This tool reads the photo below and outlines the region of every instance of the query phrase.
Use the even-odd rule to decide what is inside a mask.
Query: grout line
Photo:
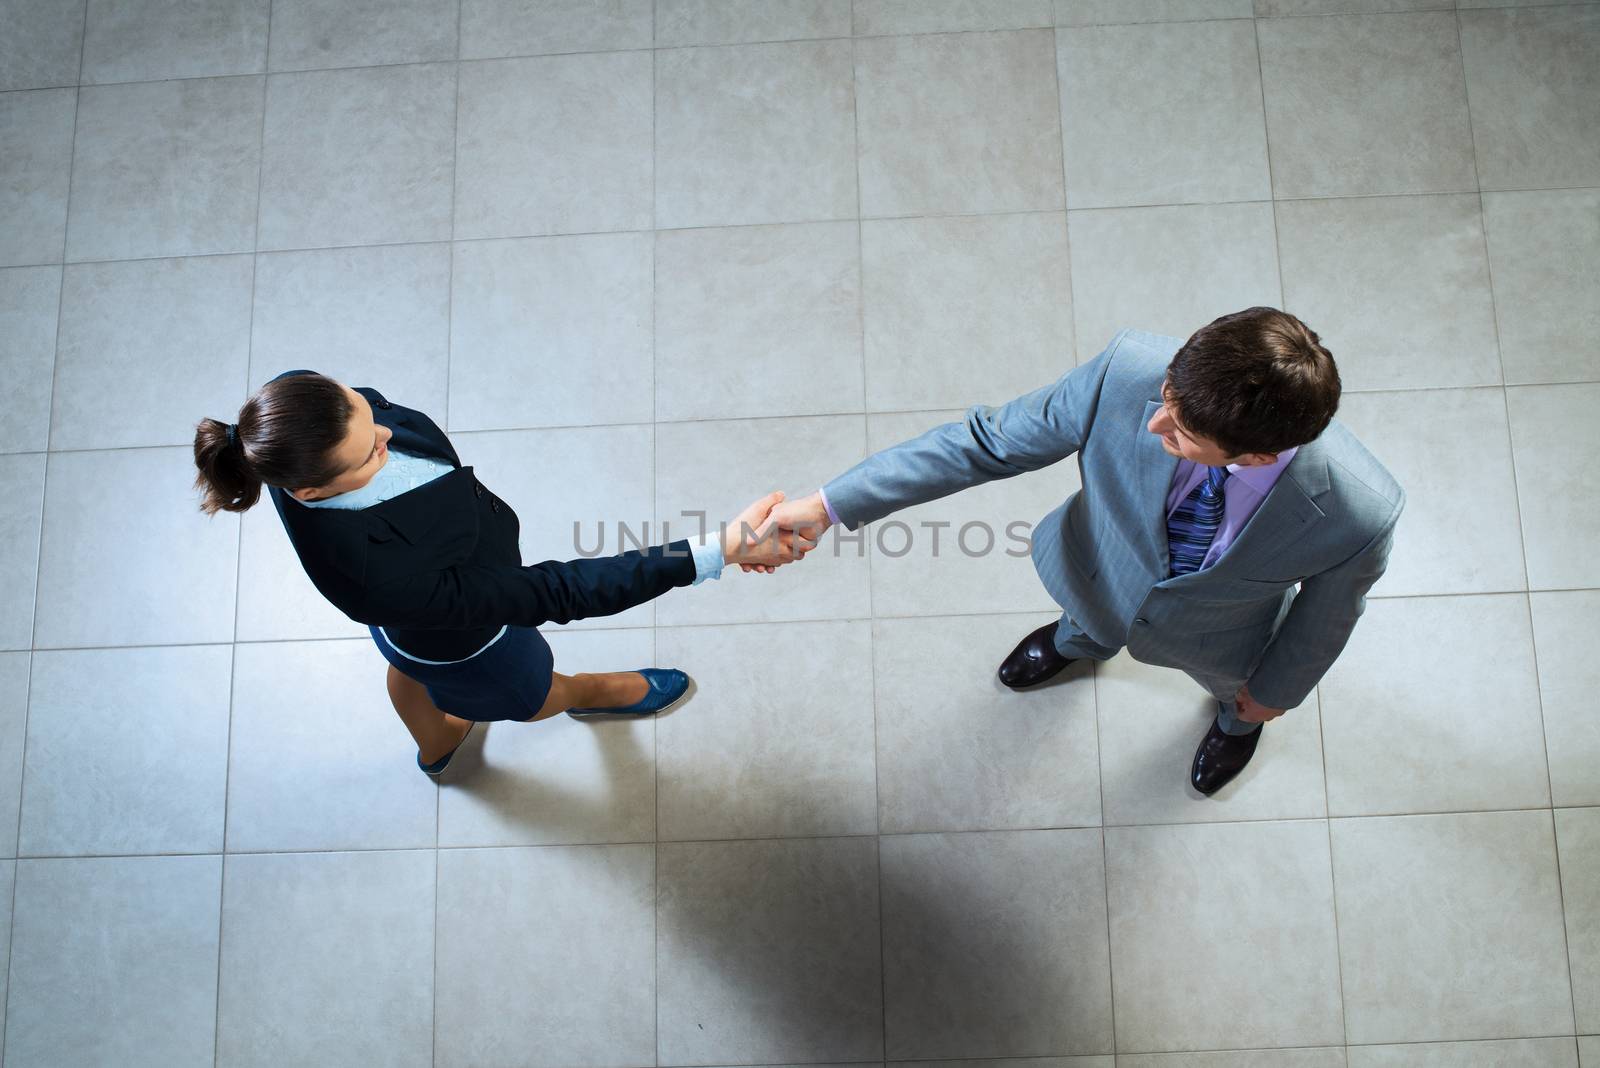
[[[1425,9],[1401,8],[1387,11],[1354,10],[1270,15],[1239,15],[1204,18],[1176,18],[1135,21],[1094,21],[1070,24],[1043,23],[1025,26],[989,27],[871,34],[863,33],[775,38],[732,42],[714,42],[606,49],[600,48],[474,56],[462,56],[458,30],[456,62],[483,63],[651,51],[742,48],[777,45],[793,45],[833,41],[907,37],[962,36],[1024,33],[1045,30],[1072,30],[1089,28],[1244,21],[1248,19],[1289,20],[1429,13],[1449,8]],[[408,60],[403,62],[272,69],[269,52],[263,71],[92,82],[82,81],[80,46],[80,69],[75,82],[21,87],[0,92],[24,92],[42,89],[113,86],[248,77],[269,74],[310,74],[424,65],[453,61],[447,58]],[[1582,8],[1591,5],[1580,0],[1549,0],[1520,3],[1505,1],[1467,10],[1492,10],[1559,7]]]
[[[1097,780],[1099,796],[1099,830],[1102,848],[1102,887],[1107,939],[1107,972],[1109,1019],[1113,1061],[1119,1048],[1116,1020],[1116,998],[1113,937],[1110,910],[1108,834],[1106,829],[1105,780],[1099,718],[1098,683],[1098,663],[1090,665],[1090,711],[1095,733]],[[1071,248],[1071,206],[1067,172],[1067,148],[1065,132],[1065,113],[1060,80],[1061,52],[1059,27],[1052,36],[1052,73],[1054,80],[1055,115],[1061,161],[1063,233],[1068,272],[1069,351],[1074,366],[1081,365],[1083,353],[1079,352],[1076,318],[1078,303],[1076,291],[1079,271],[1075,268]]]
[[[442,427],[448,434],[450,427],[451,380],[454,334],[454,280],[456,272],[456,217],[457,211],[460,133],[459,127],[460,74],[458,64],[454,67],[456,79],[452,143],[452,165],[450,229],[446,302],[446,356],[444,406]],[[460,4],[458,0],[458,49],[459,41]]]
[[[1326,707],[1322,699],[1319,683],[1314,689],[1318,711],[1319,751],[1324,790],[1324,828],[1328,851],[1330,882],[1330,906],[1333,923],[1334,951],[1340,1000],[1340,1018],[1345,1047],[1343,1055],[1348,1065],[1349,1015],[1343,971],[1343,945],[1341,937],[1337,900],[1336,874],[1333,851],[1331,806],[1329,796],[1324,721]],[[1272,152],[1265,84],[1264,63],[1259,35],[1259,20],[1253,23],[1258,67],[1258,87],[1260,94],[1263,133],[1268,171],[1268,188],[1273,198],[1271,208],[1276,266],[1279,285],[1279,308],[1287,308],[1287,288],[1284,277],[1283,252]]]
[[[1462,83],[1462,100],[1467,115],[1469,138],[1473,163],[1475,192],[1479,193],[1480,211],[1481,205],[1482,182],[1476,145],[1476,131],[1472,120],[1470,96],[1470,86],[1466,68],[1459,7],[1452,14],[1456,29],[1458,66],[1461,73]]]
[[[868,616],[866,623],[869,689],[872,717],[874,770],[874,825],[875,895],[877,904],[880,1040],[879,1058],[887,1058],[890,1050],[887,1029],[888,1003],[882,838],[881,747],[877,698],[878,693],[875,612],[871,558],[868,553],[866,569]],[[868,395],[868,370],[865,327],[866,274],[862,212],[861,150],[859,124],[859,74],[856,42],[853,36],[850,45],[852,124],[852,154],[855,171],[857,251],[857,326],[862,405],[864,410]],[[868,422],[863,413],[861,428],[864,456],[870,445]],[[850,16],[852,31],[855,24],[855,0],[850,1]]]
[[[222,975],[225,928],[227,845],[228,816],[232,758],[232,724],[235,706],[238,646],[237,642],[242,594],[242,561],[243,517],[235,516],[236,536],[234,616],[229,653],[230,668],[227,729],[225,742],[221,876],[219,880],[218,940],[215,979],[216,985],[213,1026],[213,1062],[220,1057]],[[258,165],[255,218],[252,237],[251,264],[252,276],[242,397],[249,397],[254,353],[254,323],[259,275],[259,249],[261,231],[262,193],[266,150],[265,132],[270,80],[264,72],[261,76],[261,113],[258,128]],[[272,0],[268,0],[266,51],[270,56]]]
[[[1537,634],[1534,623],[1531,592],[1523,596],[1536,684],[1536,697],[1540,719],[1542,744],[1545,758],[1546,785],[1551,804],[1551,826],[1558,901],[1562,912],[1563,946],[1566,957],[1570,1012],[1575,1028],[1577,1016],[1570,933],[1561,863],[1559,834],[1554,817],[1555,785],[1551,771],[1548,732],[1545,714],[1543,687],[1538,668]],[[1461,36],[1461,19],[1459,5],[1455,13],[1458,49],[1475,173],[1478,186],[1478,218],[1494,328],[1496,348],[1502,384],[1506,381],[1503,343],[1489,242],[1487,213],[1484,208],[1481,175],[1478,169],[1475,126],[1472,121],[1470,86],[1465,65],[1465,52]],[[1512,462],[1513,502],[1519,536],[1524,576],[1524,586],[1528,584],[1530,571],[1527,558],[1527,532],[1523,523],[1515,443],[1509,406],[1509,388],[1503,384],[1500,390],[1506,425],[1507,452]]]
[[[1571,1033],[1556,1034],[1512,1035],[1487,1038],[1453,1038],[1413,1040],[1399,1040],[1365,1043],[1298,1045],[1263,1047],[1244,1047],[1236,1049],[1166,1051],[1162,1050],[1140,1051],[1132,1055],[1147,1056],[1182,1057],[1191,1055],[1211,1053],[1260,1052],[1272,1053],[1295,1050],[1348,1049],[1377,1049],[1395,1046],[1445,1046],[1530,1041],[1545,1039],[1570,1039],[1578,1037]],[[978,1058],[978,1060],[993,1060],[997,1058]]]
[[[1367,193],[1307,196],[1275,196],[1256,198],[1111,205],[1065,209],[1066,214],[1125,212],[1161,209],[1209,208],[1272,203],[1319,203],[1343,201],[1453,197],[1475,194],[1476,188],[1385,193]],[[531,241],[638,234],[733,230],[829,224],[853,221],[848,218],[785,218],[760,221],[655,228],[646,230],[624,228],[603,230],[512,233],[453,239],[462,244],[517,241]],[[111,259],[91,258],[12,264],[0,269],[47,266],[120,263],[202,258],[256,253],[268,255],[443,244],[442,240],[409,240],[320,245],[287,245],[256,249],[220,249],[197,251],[175,256],[170,254],[119,257]],[[893,222],[914,222],[939,219],[974,219],[1061,214],[1062,208],[1030,208],[1014,210],[873,215],[860,215],[856,221]],[[1526,194],[1595,191],[1600,185],[1499,188],[1482,191],[1497,194]]]
[[[49,458],[47,453],[44,461],[39,493],[40,517],[35,556],[35,582],[30,624],[30,647],[37,643],[44,542],[45,507],[47,501]],[[30,719],[34,662],[36,658],[30,650],[24,692],[22,738],[17,796],[18,809],[14,852],[20,854],[22,813],[26,774],[27,737]],[[45,442],[47,451],[53,426],[54,402],[59,371],[61,331],[66,283],[64,265],[59,273],[57,319],[52,354],[50,399],[46,412]],[[7,922],[8,931],[6,968],[7,982],[5,1004],[0,1009],[8,1009],[10,996],[17,988],[11,973],[14,956],[16,908],[16,889],[20,866],[14,857],[12,863],[13,886],[11,896],[11,913]],[[75,163],[78,117],[82,91],[79,87],[74,94],[73,134],[70,148],[62,248],[64,261],[71,218],[71,178]],[[3,1061],[11,1014],[7,1010],[0,1017],[0,1064]],[[80,80],[87,32],[88,0],[84,0],[84,24],[80,42],[78,76]]]
[[[659,424],[676,427],[744,423],[770,423],[801,420],[841,420],[864,416],[868,420],[911,415],[929,415],[949,421],[962,410],[958,407],[904,408],[873,410],[842,410],[798,414],[764,415],[659,420]],[[1359,397],[1439,393],[1457,393],[1478,390],[1556,389],[1600,385],[1600,379],[1550,382],[1482,383],[1409,388],[1345,389],[1342,395]],[[584,430],[619,431],[659,425],[649,421],[514,427],[494,427],[456,430],[450,433],[451,438],[500,434],[549,433]],[[0,456],[62,455],[189,448],[190,443],[181,441],[158,444],[121,445],[23,450],[0,452]]]
[[[744,48],[886,38],[945,37],[1027,33],[1048,30],[1076,30],[1100,27],[1130,27],[1155,25],[1239,22],[1247,19],[1281,21],[1425,14],[1451,10],[1447,8],[1399,8],[1386,11],[1355,10],[1267,15],[1237,15],[1202,18],[1176,18],[1133,21],[1110,21],[1001,27],[984,27],[888,33],[788,37],[731,42],[663,45],[644,47],[517,53],[501,55],[461,56],[458,33],[456,63],[488,63],[655,51],[677,51]],[[62,88],[92,88],[238,78],[268,75],[294,75],[395,68],[452,62],[449,58],[410,60],[400,62],[272,69],[270,59],[265,68],[259,71],[90,82],[82,81],[81,68],[77,81],[2,90],[0,94]],[[1519,3],[1508,1],[1463,10],[1498,10],[1559,7],[1581,9],[1592,6],[1592,0],[1550,0]]]
[[[695,426],[705,424],[763,423],[803,420],[819,421],[864,416],[869,420],[910,415],[930,415],[949,421],[961,408],[931,408],[864,410],[843,410],[797,414],[759,415],[661,420],[667,426]],[[1421,387],[1366,389],[1344,389],[1345,396],[1399,396],[1433,393],[1458,393],[1479,390],[1557,389],[1600,385],[1600,379],[1544,382],[1484,383]],[[501,434],[540,433],[589,430],[618,431],[652,426],[649,421],[514,427],[495,427],[454,431],[451,438]],[[62,455],[189,448],[189,442],[170,442],[158,444],[87,446],[21,450],[0,452],[0,456]]]
[[[1062,831],[1091,831],[1101,829],[1100,824],[1071,824],[1054,826],[942,828],[887,832],[879,835],[872,832],[754,835],[720,838],[663,839],[662,845],[722,845],[735,843],[800,840],[813,841],[890,837],[901,838],[964,835],[1025,834]],[[1106,829],[1250,827],[1267,824],[1350,822],[1364,820],[1428,819],[1446,816],[1486,816],[1524,812],[1551,813],[1551,805],[1491,809],[1394,813],[1325,817],[1266,817],[1254,819],[1178,821],[1103,824]],[[622,846],[646,846],[656,844],[652,839],[603,841],[566,841],[539,843],[492,843],[440,844],[439,851],[468,851],[588,848]],[[424,844],[403,846],[236,849],[227,851],[228,856],[355,854],[427,851],[433,847]],[[218,857],[225,854],[215,851],[172,851],[149,853],[79,853],[23,854],[11,859],[18,861],[64,861],[175,857]],[[1558,811],[1600,811],[1600,805],[1556,806]]]
[[[1303,1045],[1184,1049],[1180,1051],[1164,1050],[1134,1052],[1125,1050],[1122,1056],[1152,1056],[1164,1058],[1183,1058],[1218,1054],[1259,1052],[1271,1054],[1305,1050],[1345,1050],[1345,1046],[1335,1043]],[[1348,1048],[1384,1048],[1392,1046],[1434,1046],[1465,1045],[1585,1037],[1581,1034],[1564,1034],[1463,1039],[1435,1039],[1388,1041],[1380,1043],[1351,1043]],[[970,1056],[955,1060],[931,1062],[918,1061],[914,1063],[929,1063],[951,1066],[970,1064],[1019,1065],[1025,1064],[1043,1066],[1059,1059],[1050,1057],[1020,1059],[1002,1055],[998,1056]],[[855,1060],[810,1062],[806,1068],[876,1068],[879,1063]],[[751,1068],[748,1064],[725,1062],[698,1068]],[[1068,1056],[1064,1060],[1090,1060],[1110,1054],[1079,1054]],[[889,1058],[883,1064],[898,1064],[913,1063]]]
[[[459,126],[461,29],[463,0],[457,0],[455,44],[455,61],[451,64],[454,81],[452,132],[452,167],[446,301],[446,355],[443,422],[442,426],[448,435],[451,391],[451,363],[453,352],[454,289],[459,165],[460,130]],[[435,794],[434,835],[433,857],[435,872],[433,907],[432,986],[430,993],[430,1064],[436,1066],[438,1057],[439,921],[439,895],[441,868],[439,851],[442,813],[442,788],[436,780],[433,785]]]
[[[552,631],[558,634],[582,634],[642,630],[654,627],[676,630],[683,629],[731,627],[787,627],[866,620],[922,620],[952,618],[994,618],[1035,615],[1059,611],[1053,607],[986,611],[918,613],[811,617],[782,620],[728,620],[574,628]],[[199,647],[221,645],[258,645],[303,644],[371,640],[363,636],[339,635],[333,636],[227,640],[184,642],[155,642],[0,649],[0,652],[66,653],[132,649],[157,649]],[[1504,597],[1552,593],[1594,593],[1599,587],[1542,587],[1535,589],[1516,589],[1396,595],[1369,594],[1368,601],[1409,601],[1426,599]]]
[[[226,898],[226,870],[229,856],[225,851],[219,859],[219,903],[218,942],[215,969],[215,993],[213,1027],[213,1063],[215,1064],[220,1056],[221,1006],[224,923]]]
[[[1109,869],[1109,852],[1105,810],[1104,772],[1099,719],[1098,686],[1098,663],[1090,663],[1091,702],[1097,753],[1097,773],[1100,797],[1100,834],[1102,841],[1102,868],[1104,901],[1106,918],[1108,983],[1113,1058],[1119,1051],[1116,1024],[1114,962],[1114,946],[1110,912]]]
[[[1259,22],[1252,21],[1257,58],[1258,86],[1260,98],[1264,144],[1268,173],[1268,190],[1271,197],[1271,212],[1274,235],[1274,248],[1276,268],[1279,285],[1279,308],[1286,308],[1287,292],[1284,280],[1282,244],[1278,215],[1278,200],[1275,189],[1269,121],[1267,115],[1264,67],[1259,36]]]
[[[1578,1016],[1576,1005],[1576,995],[1573,971],[1573,954],[1571,948],[1571,930],[1574,924],[1569,921],[1565,897],[1565,887],[1561,861],[1560,835],[1558,823],[1555,818],[1555,809],[1551,808],[1550,812],[1557,895],[1563,917],[1563,946],[1566,958],[1569,996],[1569,1009],[1575,1030]],[[1547,775],[1548,773],[1548,743],[1547,745]]]
[[[9,996],[17,987],[12,971],[14,959],[17,883],[19,878],[20,858],[10,859],[13,886],[10,897],[10,913],[6,925],[8,929],[5,971],[6,977],[6,994],[4,999],[0,999],[0,1064],[3,1064],[5,1042],[9,1032]],[[26,769],[25,760],[28,711],[31,707],[33,656],[29,653],[29,664],[23,694],[23,742],[19,756],[18,815],[16,829],[18,840],[13,852],[20,852],[20,839],[23,781]]]
[[[1466,1045],[1508,1042],[1529,1041],[1549,1038],[1554,1039],[1581,1037],[1582,1031],[1570,1034],[1513,1035],[1483,1038],[1425,1039],[1419,1040],[1397,1040],[1369,1043],[1349,1043],[1349,1048],[1378,1048],[1392,1046]]]
[[[1558,833],[1554,817],[1555,785],[1551,771],[1548,734],[1544,706],[1543,686],[1538,669],[1537,633],[1534,624],[1531,592],[1523,595],[1536,684],[1536,699],[1540,718],[1541,738],[1545,761],[1547,795],[1550,801],[1552,839],[1556,876],[1556,887],[1563,920],[1563,946],[1566,957],[1570,1012],[1575,1027],[1577,1015],[1570,942],[1570,925],[1568,921]],[[1466,74],[1464,48],[1462,44],[1459,7],[1455,14],[1457,33],[1458,57],[1461,63],[1464,95],[1473,152],[1474,170],[1478,185],[1478,219],[1490,299],[1497,355],[1502,383],[1506,380],[1503,344],[1488,233],[1489,226],[1483,200],[1470,98],[1470,85]],[[1508,387],[1502,384],[1500,391],[1505,418],[1507,453],[1512,462],[1513,503],[1519,538],[1524,576],[1524,587],[1528,584],[1530,571],[1527,558],[1527,532],[1522,519],[1520,480],[1517,473],[1515,438],[1512,429]]]
[[[259,265],[259,253],[254,250],[260,240],[265,150],[265,133],[269,80],[263,75],[261,90],[261,114],[258,129],[258,171],[256,197],[257,201],[252,238],[251,265],[252,272],[250,298],[247,322],[247,354],[245,362],[242,398],[249,398],[254,356],[254,320],[258,297]],[[241,515],[236,517],[235,604],[234,621],[230,641],[237,642],[242,588],[242,553],[243,519]],[[270,47],[271,0],[268,0],[268,49]],[[230,689],[230,707],[229,720],[231,733],[232,702]],[[261,493],[266,494],[266,487],[261,487]]]
[[[437,999],[439,959],[438,944],[439,893],[440,881],[440,854],[437,843],[437,800],[436,803],[436,842],[432,852],[435,870],[433,906],[432,910],[433,918],[432,987],[430,1005],[431,1018],[430,1023],[430,1064],[437,1065],[437,1045],[438,1017]],[[440,792],[437,782],[435,785],[436,795]]]
[[[659,407],[658,327],[657,305],[659,294],[657,273],[659,258],[658,205],[658,53],[653,46],[651,53],[651,324],[651,520],[659,519],[659,452],[658,429]],[[660,865],[660,722],[653,719],[651,724],[652,746],[652,777],[654,793],[652,859],[652,954],[653,1060],[660,1065],[660,988],[661,896]],[[649,607],[650,621],[651,663],[659,666],[659,639],[657,606],[652,602]],[[659,3],[652,1],[651,34],[654,47],[658,30]]]
[[[1337,878],[1333,851],[1331,805],[1329,801],[1326,750],[1323,722],[1325,706],[1321,694],[1319,685],[1315,688],[1318,710],[1319,746],[1323,772],[1324,790],[1325,831],[1328,849],[1330,880],[1330,902],[1334,926],[1335,956],[1341,1004],[1341,1023],[1346,1047],[1350,1041],[1349,1016],[1343,976],[1343,944],[1340,935],[1340,926],[1337,899]]]
[[[1067,175],[1067,150],[1064,126],[1065,122],[1060,79],[1060,28],[1053,31],[1051,57],[1055,121],[1061,166],[1063,228],[1062,233],[1068,276],[1067,304],[1068,318],[1067,346],[1073,368],[1081,365],[1082,356],[1078,348],[1076,316],[1078,302],[1076,288],[1078,274],[1074,269],[1071,249],[1070,200]]]

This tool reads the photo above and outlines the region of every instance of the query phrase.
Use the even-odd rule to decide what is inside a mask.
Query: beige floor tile
[[[1313,821],[1106,829],[1106,851],[1118,1049],[1257,1047],[1322,1045],[1343,1039],[1332,880],[1326,823]],[[1241,1015],[1231,1011],[1246,988],[1255,1011]],[[1182,961],[1203,962],[1203,979],[1173,954],[1180,945]]]
[[[1002,615],[883,620],[873,624],[880,826],[884,833],[1092,826],[1100,824],[1100,785],[1094,722],[1094,684],[1087,664],[1068,671],[1062,683],[1022,693],[1010,692],[995,679],[995,668],[1022,636],[1056,616]]]
[[[1349,1041],[1363,1044],[1496,1038],[1509,1035],[1573,1033],[1554,839],[1550,811],[1527,811],[1333,820],[1332,837],[1343,988]]]
[[[1203,797],[1189,784],[1193,754],[1216,717],[1217,703],[1183,672],[1145,665],[1124,654],[1095,667],[1095,680],[1106,825],[1318,818],[1326,815],[1321,715],[1315,690],[1304,704],[1268,725],[1249,766],[1234,781],[1209,798]]]
[[[1393,475],[1408,495],[1397,525],[1387,571],[1372,590],[1374,597],[1523,590],[1527,586],[1523,562],[1523,533],[1517,521],[1531,503],[1515,478],[1503,393],[1499,389],[1413,390],[1344,396],[1338,416]]]
[[[1600,1032],[1600,808],[1556,809],[1555,816],[1574,1005],[1578,1032]]]
[[[1591,550],[1589,531],[1594,529],[1600,504],[1599,483],[1591,466],[1573,459],[1588,455],[1600,442],[1600,424],[1586,417],[1600,402],[1600,384],[1512,387],[1506,393],[1530,589],[1600,587],[1600,562]]]
[[[1036,29],[988,33],[869,38],[854,44],[862,215],[872,217],[950,213],[1060,210],[1064,205],[1060,130],[1053,31]]]
[[[1535,593],[1530,596],[1546,747],[1550,766],[1552,798],[1557,806],[1600,804],[1600,723],[1595,715],[1594,695],[1600,691],[1600,664],[1593,655],[1593,636],[1600,631],[1600,591],[1587,590],[1556,593]]]
[[[1372,600],[1344,652],[1320,683],[1330,810],[1333,816],[1524,808],[1548,805],[1550,797],[1532,637],[1524,595]]]

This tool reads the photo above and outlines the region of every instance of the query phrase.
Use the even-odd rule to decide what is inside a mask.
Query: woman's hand
[[[794,532],[780,529],[770,513],[785,499],[782,491],[775,491],[750,504],[727,524],[721,536],[725,563],[738,563],[747,571],[755,570],[770,573],[783,564],[802,558],[807,548]]]
[[[784,531],[793,531],[797,536],[796,548],[800,557],[817,546],[823,534],[831,525],[820,491],[794,501],[779,500],[770,513],[769,521],[776,524],[777,528]],[[749,564],[742,564],[744,571],[765,570],[770,572],[771,568],[759,568]]]

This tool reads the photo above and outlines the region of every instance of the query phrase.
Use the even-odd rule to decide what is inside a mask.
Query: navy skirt
[[[550,691],[553,674],[553,652],[536,628],[508,626],[497,639],[469,659],[443,663],[419,660],[401,652],[374,626],[368,631],[388,662],[404,675],[422,684],[438,709],[463,719],[480,721],[529,720],[541,710]]]

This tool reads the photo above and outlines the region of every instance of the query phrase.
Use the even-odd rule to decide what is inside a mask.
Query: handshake
[[[772,573],[777,567],[803,558],[805,554],[816,547],[822,535],[831,524],[820,491],[792,502],[780,491],[771,493],[749,505],[728,523],[721,534],[724,560],[727,564],[737,563],[746,572]]]

